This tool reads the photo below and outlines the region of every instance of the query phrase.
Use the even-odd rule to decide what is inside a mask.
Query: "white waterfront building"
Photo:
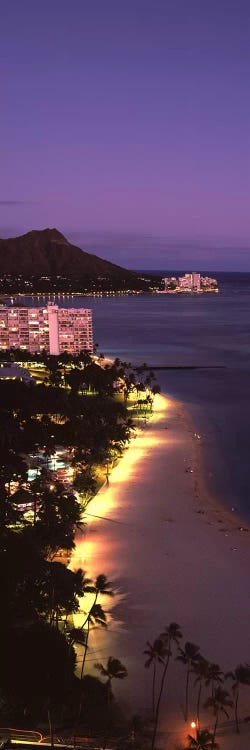
[[[199,273],[193,272],[191,273],[187,273],[183,276],[178,278],[178,285],[180,289],[187,289],[196,291],[200,291],[201,283],[201,276]]]
[[[187,292],[215,291],[218,291],[218,287],[217,280],[213,278],[207,277],[203,277],[200,273],[194,272],[186,273],[182,276],[178,277],[165,277],[161,280],[164,284],[165,290],[167,293],[170,290],[178,292],[180,291]]]
[[[24,307],[12,307],[4,306],[0,307],[0,350],[15,348],[36,353],[45,350],[53,355],[58,355],[63,352],[78,353],[84,349],[93,352],[93,340],[92,311],[84,308],[61,308],[50,301],[46,307],[38,307],[34,308]]]

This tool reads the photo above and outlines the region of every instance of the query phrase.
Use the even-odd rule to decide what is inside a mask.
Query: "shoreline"
[[[211,661],[219,663],[224,671],[234,668],[238,663],[249,661],[250,639],[248,624],[250,616],[250,604],[248,600],[250,555],[248,535],[240,533],[238,516],[231,517],[203,488],[201,455],[202,451],[194,436],[193,424],[183,404],[166,396],[156,396],[154,416],[148,425],[141,430],[110,475],[110,487],[104,485],[88,507],[92,520],[88,522],[86,535],[78,535],[70,566],[74,569],[82,567],[92,579],[102,571],[114,584],[117,594],[112,601],[101,600],[109,620],[109,626],[106,632],[94,630],[86,662],[90,673],[95,674],[93,666],[96,661],[105,661],[111,655],[120,659],[128,668],[129,677],[123,684],[114,686],[114,692],[126,712],[140,711],[147,714],[150,708],[151,676],[144,668],[143,651],[147,640],[153,641],[169,621],[178,621],[183,630],[185,639],[199,644],[203,655]],[[185,676],[180,664],[176,663],[171,668],[171,683],[163,703],[160,728],[165,737],[175,736],[178,729],[178,740],[186,738],[190,726],[183,723],[182,708]],[[225,750],[245,747],[233,734],[233,744],[225,744]],[[212,718],[205,716],[202,720],[203,725],[211,725]],[[82,614],[74,617],[76,626],[82,622]],[[167,740],[162,746],[171,749],[176,746]],[[185,471],[192,461],[193,473]],[[89,605],[85,598],[82,603],[83,608]]]
[[[248,521],[243,518],[236,508],[232,511],[223,500],[221,496],[209,488],[205,476],[206,471],[205,467],[204,446],[204,440],[202,436],[200,440],[196,439],[197,433],[193,417],[191,411],[180,401],[185,427],[193,439],[193,466],[194,488],[194,496],[201,505],[204,512],[209,511],[216,521],[217,514],[223,515],[227,523],[234,530],[241,534],[245,532],[246,534],[250,532],[250,526]],[[241,527],[243,531],[239,531]],[[163,396],[168,394],[162,394]]]

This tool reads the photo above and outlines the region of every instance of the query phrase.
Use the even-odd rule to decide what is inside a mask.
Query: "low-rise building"
[[[192,274],[186,273],[184,276],[180,277],[177,278],[177,286],[181,289],[185,289],[189,290],[192,289]]]
[[[217,280],[213,278],[206,276],[205,277],[201,277],[201,284],[203,288],[216,288],[217,286]]]
[[[32,378],[28,370],[20,367],[15,363],[0,363],[0,380],[20,380],[26,383],[32,382]]]

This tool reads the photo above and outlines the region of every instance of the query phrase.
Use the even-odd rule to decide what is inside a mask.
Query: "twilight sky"
[[[250,270],[249,238],[250,234],[249,205],[250,171],[249,149],[250,9],[249,0],[42,0],[1,0],[0,43],[1,172],[0,189],[0,236],[7,236],[54,225],[76,243],[88,250],[132,268],[190,268]]]

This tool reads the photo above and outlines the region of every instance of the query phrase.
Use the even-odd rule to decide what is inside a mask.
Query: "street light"
[[[195,739],[197,740],[198,724],[198,720],[194,721],[191,722],[191,727],[194,731],[195,728]]]

